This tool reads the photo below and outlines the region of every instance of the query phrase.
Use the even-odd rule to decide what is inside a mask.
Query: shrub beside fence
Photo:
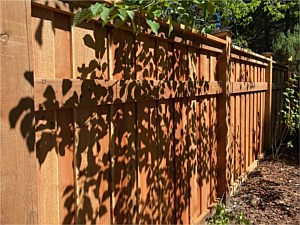
[[[1,188],[1,223],[79,223],[116,224],[135,223],[182,223],[189,224],[201,222],[224,193],[228,193],[245,172],[251,168],[263,151],[265,127],[272,123],[268,106],[272,104],[267,97],[270,90],[270,77],[272,69],[272,59],[232,46],[230,34],[223,32],[214,36],[187,31],[175,26],[172,36],[167,38],[168,28],[163,26],[158,36],[154,36],[142,23],[143,31],[135,36],[127,25],[117,29],[110,27],[101,28],[102,24],[95,20],[76,27],[71,26],[73,12],[79,8],[76,3],[56,1],[47,2],[39,1],[2,3],[9,12],[14,12],[16,7],[27,12],[17,19],[12,15],[3,14],[1,22],[11,38],[1,46],[2,55],[1,70],[1,93],[14,101],[4,101],[8,109],[1,109],[4,138],[1,142],[1,177],[3,181]],[[24,32],[18,33],[20,29],[10,29],[10,20],[20,25]],[[22,62],[10,71],[11,66],[20,54]],[[11,131],[14,136],[14,144],[7,140]],[[283,74],[288,70],[278,64],[274,69],[280,68]],[[15,43],[25,47],[15,50]],[[11,72],[11,78],[2,75]],[[20,198],[27,201],[19,203]],[[18,154],[18,161],[13,157]]]

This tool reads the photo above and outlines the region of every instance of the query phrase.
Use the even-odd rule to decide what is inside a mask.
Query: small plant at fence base
[[[234,212],[229,212],[224,204],[217,204],[216,208],[216,212],[214,216],[208,219],[207,222],[210,225],[229,225],[233,224],[242,225],[249,225],[251,224],[243,212],[238,212],[240,213]]]
[[[288,86],[283,93],[284,99],[281,109],[277,116],[275,129],[274,131],[272,143],[272,154],[274,158],[277,158],[288,149],[294,148],[293,141],[297,136],[297,131],[299,131],[300,125],[300,103],[299,99],[300,97],[298,76],[294,73],[288,82]]]

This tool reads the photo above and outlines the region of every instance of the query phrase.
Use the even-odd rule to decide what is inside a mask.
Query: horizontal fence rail
[[[1,114],[3,118],[3,141],[1,145],[1,177],[3,181],[0,188],[1,223],[76,224],[195,224],[203,222],[223,196],[232,193],[245,174],[255,166],[257,160],[271,143],[270,130],[275,129],[273,121],[283,99],[282,94],[287,78],[287,68],[274,62],[271,55],[262,56],[232,45],[230,33],[226,32],[209,35],[185,30],[179,25],[174,24],[174,30],[169,38],[167,24],[162,20],[159,35],[153,35],[143,19],[141,22],[142,30],[138,35],[133,34],[129,23],[116,29],[110,24],[103,28],[99,21],[93,20],[76,27],[72,26],[72,15],[82,7],[79,2],[51,1],[35,0],[31,2],[21,0],[2,3],[0,9],[4,8],[10,12],[17,8],[21,11],[19,20],[13,14],[6,14],[3,28],[18,27],[11,30],[9,42],[0,46],[3,51],[1,67],[7,76],[1,76],[1,94],[6,97]],[[21,61],[16,67],[15,60]]]

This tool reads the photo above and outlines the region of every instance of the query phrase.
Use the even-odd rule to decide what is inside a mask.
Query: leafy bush
[[[236,213],[230,212],[227,210],[224,204],[217,204],[216,208],[216,212],[213,217],[209,218],[207,222],[210,225],[229,225],[234,224],[243,225],[249,225],[251,224],[243,212]]]

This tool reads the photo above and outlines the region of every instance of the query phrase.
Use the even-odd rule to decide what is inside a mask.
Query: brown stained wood
[[[209,55],[207,54],[210,54],[206,51],[201,51],[200,54],[200,80],[209,80],[210,74],[210,68],[209,70],[210,66],[209,63],[210,63],[209,59]]]
[[[83,23],[79,26],[72,26],[72,39],[73,73],[73,78],[88,79],[108,79],[108,70],[107,35],[107,28],[102,29],[100,24],[89,22],[91,23]]]
[[[220,198],[229,191],[230,179],[230,165],[228,160],[232,151],[232,137],[230,131],[230,109],[231,105],[230,100],[230,89],[229,85],[230,81],[230,64],[231,42],[231,35],[226,32],[222,32],[222,38],[228,43],[224,49],[223,47],[223,52],[220,57],[219,55],[217,68],[218,72],[218,80],[221,80],[223,89],[222,94],[217,97],[218,104],[217,115],[218,120],[217,133],[217,140],[219,141],[217,147],[217,173],[221,176],[218,176],[217,191],[218,197]]]
[[[232,53],[238,54],[243,58],[255,58],[260,60],[261,61],[267,62],[271,60],[270,59],[264,55],[261,55],[248,50],[234,45],[232,47]]]
[[[247,169],[250,164],[251,164],[250,159],[250,153],[249,144],[250,136],[249,138],[250,120],[250,114],[249,116],[250,109],[249,94],[246,94],[245,97],[246,102],[245,109],[245,123],[246,121],[245,130],[245,164]]]
[[[197,150],[197,129],[198,125],[197,116],[197,109],[198,107],[197,100],[193,98],[188,98],[188,110],[187,115],[188,121],[187,126],[188,124],[188,134],[187,138],[188,152],[188,172],[190,175],[189,182],[190,188],[190,223],[193,223],[200,215],[200,210],[199,194],[200,194],[198,186],[199,185],[198,180],[199,180],[198,171],[200,169],[198,163],[198,156],[199,154]],[[198,58],[198,50],[190,48],[188,50],[189,72],[189,80],[196,80],[199,73]]]
[[[113,108],[111,128],[112,132],[110,140],[111,140],[112,150],[112,213],[113,223],[120,224],[132,224],[137,223],[137,212],[138,208],[136,195],[138,190],[136,189],[137,185],[137,170],[136,133],[136,111],[134,103],[128,103],[126,104],[115,104]]]
[[[199,68],[198,64],[197,51],[198,53],[197,49],[193,48],[188,48],[188,60],[189,66],[188,64],[189,72],[189,80],[197,80],[197,77],[199,73]]]
[[[246,164],[245,160],[246,158],[245,151],[246,153],[245,142],[245,127],[246,123],[245,112],[246,108],[245,101],[245,95],[241,95],[240,103],[241,115],[241,120],[240,118],[241,124],[241,158],[241,173],[244,173],[246,170]]]
[[[71,109],[67,109],[65,110],[58,110],[56,114],[57,116],[57,139],[56,139],[58,150],[58,174],[59,196],[59,224],[75,224],[75,192],[74,169],[74,141],[75,135],[74,131],[73,110]]]
[[[109,43],[111,46],[111,56],[110,61],[112,61],[112,68],[111,68],[113,79],[134,79],[136,78],[134,72],[134,60],[135,54],[134,41],[134,37],[132,33],[121,30],[117,30],[113,29],[111,32],[111,43]]]
[[[235,140],[235,152],[236,156],[235,159],[236,163],[235,168],[235,181],[241,174],[241,117],[240,119],[241,113],[241,99],[240,95],[236,95],[236,100],[235,109],[236,107],[235,114]],[[235,74],[234,81],[238,81],[240,76],[240,66],[239,61],[235,60]]]
[[[173,75],[173,67],[174,63],[173,56],[173,44],[166,41],[161,40],[157,40],[156,48],[155,52],[156,56],[157,68],[158,75],[157,79],[162,80],[171,80],[171,79]]]
[[[156,81],[146,80],[140,81],[132,80],[128,81],[112,80],[107,81],[101,80],[55,79],[37,79],[34,81],[35,89],[35,110],[50,110],[62,108],[87,107],[91,106],[111,104],[118,102],[129,102],[164,99],[170,99],[182,97],[195,97],[199,96],[220,94],[222,91],[220,82],[216,81]]]
[[[230,98],[231,107],[230,110],[230,131],[233,139],[232,146],[231,151],[232,149],[232,151],[229,158],[230,162],[230,184],[232,184],[235,180],[234,172],[235,164],[235,150],[234,146],[235,138],[234,129],[235,119],[234,114],[236,109],[235,104],[235,96],[231,95]]]
[[[267,89],[267,83],[265,82],[232,82],[231,85],[231,92],[232,94],[241,93],[258,92],[266,91]]]
[[[197,98],[197,108],[196,112],[197,128],[197,153],[196,151],[197,157],[197,177],[198,175],[197,184],[197,197],[196,201],[198,201],[198,205],[197,203],[198,209],[198,214],[200,215],[205,211],[205,207],[203,210],[202,206],[201,201],[202,203],[202,188],[203,184],[202,177],[203,168],[202,163],[203,165],[202,150],[202,124],[201,126],[203,114],[202,113],[202,100],[201,98]]]
[[[136,37],[135,45],[136,53],[135,59],[136,61],[135,70],[137,80],[138,79],[157,79],[157,75],[156,68],[155,64],[156,64],[155,52],[156,46],[156,40],[141,34]]]
[[[58,13],[54,13],[53,16],[54,35],[55,45],[55,78],[62,78],[69,79],[73,78],[72,75],[71,49],[71,19],[69,16]]]
[[[261,93],[259,92],[257,96],[257,104],[256,108],[257,112],[257,119],[256,123],[257,129],[256,144],[256,148],[254,154],[257,155],[258,155],[259,151],[260,151],[260,147],[261,143],[260,144],[261,138],[261,131],[262,133],[261,126],[261,101]],[[262,68],[260,67],[258,67],[258,77],[257,81],[260,82],[261,82],[262,72]]]
[[[52,11],[37,7],[33,6],[32,9],[32,15],[31,19],[32,23],[32,33],[33,51],[34,73],[34,78],[55,78],[55,34],[53,29],[54,25],[53,20],[54,20]]]
[[[160,216],[160,224],[175,224],[175,186],[175,182],[174,143],[174,139],[173,132],[174,122],[173,117],[174,113],[173,102],[169,100],[159,100],[158,103],[157,113],[158,123],[157,127],[158,143],[159,156],[162,158],[159,162],[159,168],[158,179],[160,192],[159,199],[160,208],[159,212]]]
[[[154,100],[150,102],[143,102],[137,104],[137,146],[138,174],[138,188],[139,192],[138,199],[138,224],[152,224],[161,223],[160,216],[160,185],[157,181],[160,174],[159,167],[159,163],[162,159],[157,147],[157,129],[157,117],[156,104]]]
[[[272,121],[275,121],[273,120],[272,119],[272,79],[273,65],[272,54],[267,53],[264,54],[262,54],[270,59],[269,63],[268,61],[268,66],[266,67],[265,78],[266,80],[264,81],[268,83],[268,90],[265,95],[266,102],[265,105],[265,111],[264,132],[265,136],[264,149],[268,150],[271,146],[271,142],[272,138],[271,136],[273,132],[269,132],[272,128]]]
[[[97,224],[107,224],[112,223],[111,218],[111,196],[112,198],[111,189],[111,163],[110,140],[110,134],[111,132],[110,127],[110,123],[109,106],[102,106],[97,108],[98,120],[96,125],[98,134],[97,146],[98,154],[96,159],[98,167],[100,170],[98,180],[101,180],[96,184],[99,188],[98,198],[100,199],[98,217],[96,221]]]
[[[0,108],[0,124],[1,128],[0,149],[0,178],[1,182],[0,191],[0,206],[1,210],[0,221],[1,224],[15,224],[38,223],[38,205],[36,155],[34,151],[34,144],[35,140],[34,127],[33,89],[32,84],[33,76],[32,45],[31,34],[32,30],[31,17],[31,8],[30,1],[0,1],[0,28],[1,32],[0,59],[0,91],[1,95]]]
[[[198,162],[199,152],[197,144],[198,143],[198,139],[197,137],[198,133],[197,129],[199,125],[198,122],[197,115],[198,109],[198,105],[197,100],[194,100],[188,99],[189,104],[188,105],[188,132],[187,143],[189,147],[188,151],[189,153],[189,170],[191,174],[190,181],[190,188],[191,186],[190,195],[190,213],[191,223],[197,219],[200,215],[200,200],[199,202],[200,197],[199,182],[198,182],[200,178],[198,173],[199,169],[201,169]]]
[[[58,165],[58,144],[56,139],[57,133],[57,113],[54,111],[46,111],[36,114],[36,148],[38,163],[38,175],[37,179],[39,184],[38,196],[39,194],[39,223],[45,223],[56,224],[60,222],[60,195],[58,187],[59,186]],[[55,78],[56,67],[55,64],[55,35],[54,16],[52,11],[36,7],[32,7],[32,14],[33,32],[32,34],[33,40],[34,78]],[[48,88],[47,93],[51,97],[54,94]],[[49,104],[56,104],[52,102],[48,101]]]
[[[59,196],[60,196],[58,188],[59,184],[58,175],[58,149],[56,137],[57,135],[57,120],[55,111],[46,111],[42,112],[35,113],[35,117],[36,125],[35,130],[37,165],[38,196],[39,201],[38,205],[39,219],[38,223],[43,224],[47,223],[50,224],[58,224],[60,220],[59,217]]]
[[[201,109],[200,114],[200,138],[199,142],[201,151],[200,158],[200,163],[201,174],[200,178],[201,192],[201,213],[202,213],[206,210],[208,205],[209,205],[209,195],[210,187],[209,182],[210,178],[209,167],[209,152],[209,121],[207,120],[208,116],[208,102],[206,98],[204,98],[203,100],[202,98],[200,109]]]
[[[258,133],[257,126],[258,117],[257,112],[258,96],[258,92],[256,92],[254,93],[253,106],[253,127],[252,140],[253,144],[252,151],[254,154],[257,150],[257,131]],[[254,68],[254,82],[258,82],[258,68],[256,65]]]
[[[250,63],[254,65],[258,65],[265,66],[266,68],[267,64],[267,63],[256,59],[245,57],[242,56],[237,54],[232,53],[231,56],[232,59],[236,59],[240,61],[243,61],[245,63]]]
[[[179,81],[187,80],[189,76],[188,58],[188,54],[187,47],[179,45],[180,44],[174,44],[174,80],[181,80]]]
[[[245,136],[246,141],[245,146],[245,154],[246,158],[245,163],[246,163],[246,167],[247,169],[249,165],[250,167],[251,162],[250,157],[250,150],[249,146],[250,136],[250,107],[249,96],[248,92],[245,96],[246,100],[246,104],[245,119],[246,119]],[[247,83],[250,79],[250,73],[249,64],[245,64],[245,80]]]
[[[175,162],[175,210],[177,223],[184,224],[189,224],[189,206],[190,202],[189,195],[190,197],[189,188],[189,176],[185,176],[188,174],[188,163],[189,157],[187,143],[188,128],[187,125],[188,120],[187,115],[187,99],[174,101],[174,140]]]
[[[235,107],[236,105],[235,112],[235,152],[236,156],[235,157],[235,181],[241,174],[241,134],[241,106],[240,102],[241,98],[238,94],[235,98],[236,98],[236,102]]]
[[[237,162],[236,159],[236,150],[237,152],[236,145],[236,141],[235,126],[237,122],[235,117],[236,105],[236,96],[231,96],[230,103],[231,101],[231,116],[230,121],[231,125],[230,126],[232,138],[232,162],[231,173],[232,179],[230,180],[235,180],[236,175],[236,171],[235,170]],[[231,64],[230,81],[233,82],[234,82],[236,78],[236,65],[234,60],[231,60]]]
[[[249,134],[249,148],[250,162],[253,162],[254,160],[253,153],[254,155],[253,146],[253,130],[254,124],[253,120],[254,114],[254,94],[252,93],[251,92],[249,98],[250,104],[250,108],[249,117],[250,121]],[[253,83],[254,77],[253,65],[250,65],[250,81],[252,81]]]
[[[211,100],[210,112],[210,116],[211,122],[210,120],[211,132],[210,139],[211,152],[210,169],[211,183],[210,192],[211,196],[211,200],[210,205],[214,204],[217,200],[217,135],[216,137],[217,131],[217,111],[216,113],[217,107],[217,101],[216,97],[212,97]]]
[[[212,53],[211,52],[210,59],[210,80],[212,81],[216,81],[217,79],[217,56],[219,55]]]
[[[110,223],[110,192],[109,188],[110,178],[109,143],[109,124],[108,109],[105,107],[91,107],[89,108],[76,109],[75,114],[76,128],[75,149],[76,183],[76,223],[85,224],[85,223],[100,224],[105,224]]]

